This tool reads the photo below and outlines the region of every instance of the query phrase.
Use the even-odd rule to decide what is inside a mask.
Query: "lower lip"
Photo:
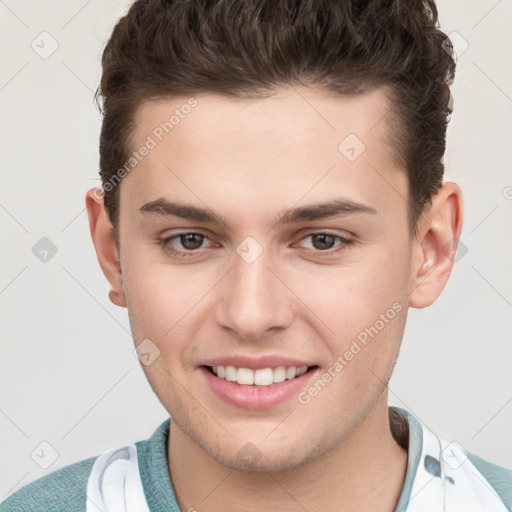
[[[238,407],[248,409],[265,409],[274,407],[297,395],[305,385],[316,372],[318,368],[311,369],[299,377],[267,386],[247,385],[241,385],[216,376],[205,367],[198,368],[204,376],[209,386],[220,398],[229,403]]]

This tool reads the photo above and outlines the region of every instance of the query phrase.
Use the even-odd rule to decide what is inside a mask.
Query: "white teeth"
[[[241,367],[237,368],[233,366],[225,366],[218,365],[212,367],[213,373],[219,377],[232,382],[236,382],[241,385],[247,385],[268,386],[274,383],[278,383],[298,377],[306,373],[308,366],[303,366],[298,368],[294,367],[286,368],[282,366],[274,368],[267,368],[255,370]]]
[[[274,381],[274,371],[270,368],[263,369],[259,369],[251,372],[254,373],[254,384],[261,386],[266,386],[271,385]]]
[[[236,376],[236,380],[238,384],[249,385],[250,385],[254,384],[255,374],[255,372],[249,369],[245,368],[238,368]]]
[[[286,368],[281,366],[274,369],[274,382],[277,383],[282,382],[286,380]]]
[[[225,369],[225,379],[229,381],[235,382],[237,379],[237,370],[235,367],[231,366],[226,366]],[[219,367],[220,366],[216,367],[219,368]]]
[[[289,368],[288,368],[286,372],[286,378],[288,379],[292,379],[296,376],[297,370],[297,368],[293,367]]]

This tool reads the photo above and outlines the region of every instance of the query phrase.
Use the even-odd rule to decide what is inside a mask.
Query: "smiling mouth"
[[[319,367],[318,366],[286,367],[282,366],[265,368],[254,370],[249,368],[217,365],[218,366],[204,366],[210,373],[221,379],[226,380],[244,386],[269,386],[287,381],[296,379],[309,372]]]

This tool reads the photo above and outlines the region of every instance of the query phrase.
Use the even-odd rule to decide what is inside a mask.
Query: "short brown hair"
[[[409,224],[414,234],[421,213],[443,184],[446,128],[452,111],[450,89],[456,71],[452,45],[446,35],[438,29],[438,13],[434,0],[136,0],[125,15],[117,23],[103,53],[101,83],[95,95],[103,115],[100,143],[100,172],[106,209],[117,239],[119,186],[105,187],[128,159],[133,141],[135,111],[142,101],[208,92],[233,97],[267,95],[281,86],[302,85],[318,87],[343,95],[362,94],[378,87],[386,87],[392,109],[387,120],[395,156],[407,173],[409,185]]]

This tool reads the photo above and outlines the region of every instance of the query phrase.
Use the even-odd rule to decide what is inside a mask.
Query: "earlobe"
[[[126,307],[126,304],[125,300],[124,293],[120,292],[117,291],[112,288],[109,292],[108,296],[110,301],[114,304],[120,307]]]
[[[122,283],[122,277],[119,256],[115,241],[113,227],[109,219],[105,209],[102,195],[96,187],[87,191],[86,198],[86,206],[88,214],[90,231],[100,266],[111,287],[109,294],[109,299],[116,305],[122,307],[126,307],[126,303]]]
[[[432,205],[423,215],[418,226],[418,236],[414,242],[414,254],[412,262],[409,302],[410,307],[421,308],[429,306],[438,298],[445,286],[451,273],[462,227],[463,213],[462,191],[457,184],[450,182],[445,182],[439,191],[432,199]]]

